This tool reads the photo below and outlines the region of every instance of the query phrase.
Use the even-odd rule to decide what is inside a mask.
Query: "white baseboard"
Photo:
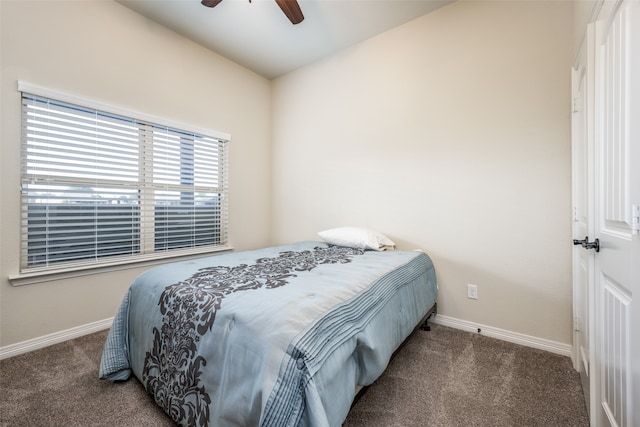
[[[14,344],[3,347],[0,347],[0,360],[39,349],[103,330],[110,328],[113,322],[113,317],[103,320],[94,322],[69,329],[44,336]]]
[[[571,357],[572,351],[572,346],[570,345],[506,330],[458,319],[451,317],[438,314],[429,320],[429,322],[453,328],[476,333],[480,330],[480,334],[505,341],[547,351],[564,356]]]
[[[545,339],[484,325],[437,314],[428,321],[436,324],[476,333],[480,329],[482,335],[530,347],[547,351],[561,355],[571,357],[572,346]],[[110,328],[113,321],[113,317],[77,327],[0,348],[0,360],[42,348]]]

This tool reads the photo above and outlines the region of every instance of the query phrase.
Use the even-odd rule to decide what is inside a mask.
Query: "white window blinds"
[[[22,270],[47,269],[131,259],[169,251],[188,251],[196,248],[225,246],[227,242],[227,201],[228,197],[227,172],[227,140],[152,123],[23,92],[22,97],[22,239],[21,256]]]

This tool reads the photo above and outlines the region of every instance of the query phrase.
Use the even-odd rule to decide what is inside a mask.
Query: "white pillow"
[[[376,231],[365,228],[357,227],[340,227],[329,229],[318,233],[319,237],[327,243],[332,245],[343,246],[361,249],[369,249],[379,251],[395,248],[395,243],[383,234]]]

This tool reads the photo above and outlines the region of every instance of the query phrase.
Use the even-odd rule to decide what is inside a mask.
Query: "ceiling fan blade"
[[[278,5],[291,22],[295,25],[303,21],[304,17],[297,0],[275,0]],[[203,0],[203,2],[206,1],[208,0]]]
[[[222,0],[202,0],[201,3],[203,5],[209,7],[214,7],[219,4]]]

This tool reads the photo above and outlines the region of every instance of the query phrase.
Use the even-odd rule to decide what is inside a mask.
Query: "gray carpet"
[[[433,324],[431,332],[418,331],[412,335],[390,364],[387,370],[355,403],[345,423],[345,427],[368,426],[589,426],[578,373],[572,368],[568,358]],[[29,353],[0,361],[0,426],[169,426],[173,423],[152,401],[136,379],[114,384],[97,379],[100,355],[107,332],[101,332]]]
[[[385,372],[354,405],[345,424],[349,427],[362,426],[546,426],[588,426],[589,422],[579,375],[572,367],[570,359],[559,355],[433,324],[432,332],[415,332],[390,364]]]

